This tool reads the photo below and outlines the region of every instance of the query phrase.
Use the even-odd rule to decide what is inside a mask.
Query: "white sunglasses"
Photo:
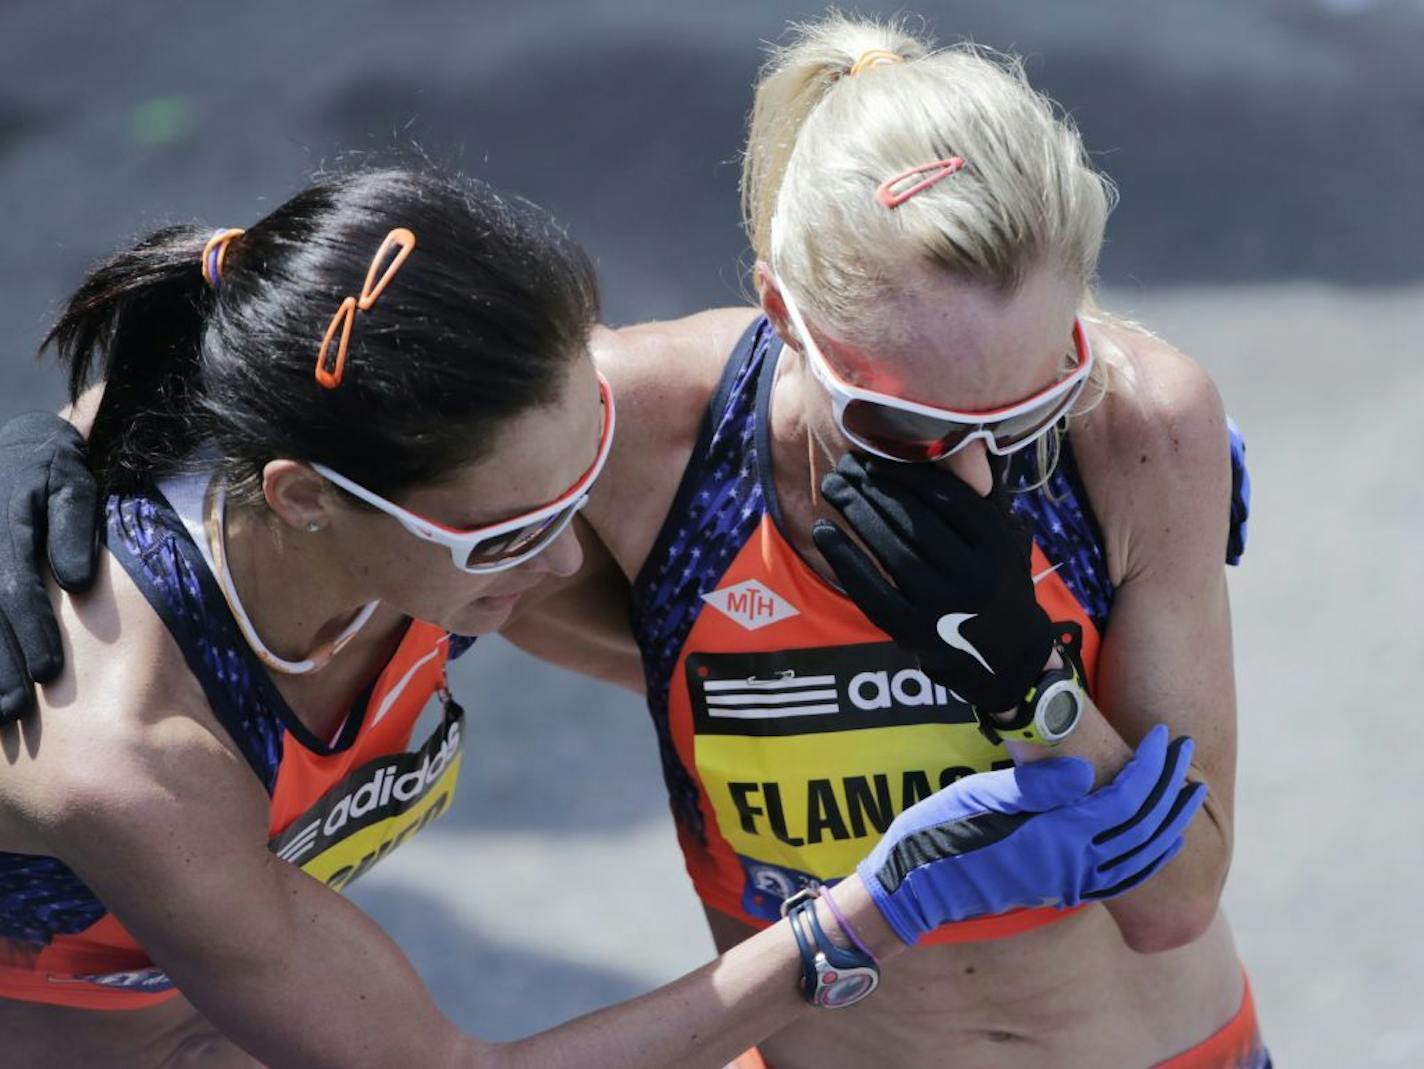
[[[420,539],[448,547],[455,568],[470,574],[487,574],[506,570],[523,563],[552,545],[584,505],[611,452],[615,423],[615,408],[610,383],[599,373],[598,380],[604,419],[597,454],[591,466],[567,491],[546,505],[499,523],[464,530],[452,528],[410,512],[322,464],[312,462],[311,467],[331,483],[397,520],[405,529]]]
[[[1072,326],[1077,363],[1065,377],[1020,402],[988,411],[968,412],[930,406],[858,387],[842,379],[818,348],[788,288],[778,283],[785,307],[804,348],[811,371],[832,396],[836,423],[848,440],[876,456],[900,462],[915,463],[936,461],[959,451],[976,439],[983,439],[989,452],[1002,456],[1019,451],[1043,436],[1071,409],[1085,385],[1095,359],[1083,323],[1076,315]]]

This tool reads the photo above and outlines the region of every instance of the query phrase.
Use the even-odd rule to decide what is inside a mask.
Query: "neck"
[[[809,534],[816,519],[844,522],[838,513],[821,499],[820,480],[834,467],[846,447],[830,422],[824,392],[807,370],[804,360],[793,350],[786,348],[779,357],[770,399],[769,414],[772,470],[787,535],[805,559],[826,576],[831,574],[815,550]]]
[[[338,636],[369,598],[363,598],[339,562],[331,559],[320,534],[304,536],[275,521],[264,509],[228,504],[223,531],[230,579],[256,633],[271,652],[285,660],[299,661]]]

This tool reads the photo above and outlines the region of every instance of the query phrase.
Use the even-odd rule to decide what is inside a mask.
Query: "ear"
[[[324,527],[328,521],[327,482],[307,464],[288,459],[268,461],[263,470],[262,481],[264,497],[274,514],[291,527],[304,531],[310,530],[313,523]]]
[[[797,352],[801,351],[801,343],[790,321],[778,282],[767,263],[759,259],[754,268],[754,282],[762,309],[779,337],[785,345]]]

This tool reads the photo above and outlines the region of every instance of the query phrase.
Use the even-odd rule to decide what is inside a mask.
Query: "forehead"
[[[492,430],[496,437],[478,461],[460,468],[436,485],[416,489],[406,504],[412,510],[461,528],[500,521],[535,509],[559,497],[585,473],[596,457],[603,420],[598,384],[591,360],[581,359],[572,364],[559,394],[550,405],[525,410]],[[423,512],[415,505],[418,497],[428,511]]]
[[[1061,374],[1061,362],[1072,346],[1072,324],[1081,296],[1080,288],[1057,272],[1032,271],[1015,291],[1004,293],[939,274],[913,278],[867,322],[854,340],[831,339],[825,353],[843,374],[858,385],[930,404],[974,410],[1010,403],[1051,382]]]

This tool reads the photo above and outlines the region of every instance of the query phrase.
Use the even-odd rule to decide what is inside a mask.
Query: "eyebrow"
[[[453,525],[467,530],[496,525],[535,511],[550,504],[559,497],[568,492],[577,481],[582,478],[597,459],[602,441],[606,415],[601,415],[594,439],[595,449],[594,460],[567,486],[554,497],[517,507],[495,518],[474,520]],[[601,413],[603,408],[601,388],[598,395]]]

